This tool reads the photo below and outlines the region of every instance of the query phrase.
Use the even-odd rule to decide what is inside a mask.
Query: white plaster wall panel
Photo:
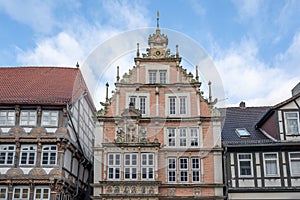
[[[55,133],[57,129],[58,128],[45,128],[48,133]]]
[[[300,179],[292,179],[291,181],[291,185],[294,186],[300,186]]]
[[[297,106],[293,100],[292,102],[291,102],[287,104],[282,107],[281,106],[281,110],[289,109],[293,109],[297,108]]]
[[[257,176],[257,177],[261,177],[261,170],[260,166],[256,166]]]
[[[218,163],[222,163],[222,154],[219,152],[215,153],[214,154],[214,173],[215,183],[219,183],[222,184],[223,182],[223,172],[222,165],[220,164],[215,164]]]
[[[231,163],[229,164],[233,165],[234,163],[234,154],[232,153],[231,152],[230,157]]]
[[[73,160],[72,171],[72,172],[76,177],[78,170],[78,161],[75,157]]]
[[[254,180],[252,179],[248,180],[250,179],[243,179],[239,180],[239,187],[254,187]]]
[[[258,164],[256,165],[260,164],[260,160],[259,153],[255,153],[256,164]]]
[[[265,186],[268,187],[272,187],[276,186],[274,187],[279,186],[277,187],[281,186],[281,180],[279,179],[268,179],[270,180],[266,179],[265,180]]]
[[[231,166],[231,174],[232,178],[235,178],[235,166]]]
[[[257,180],[257,185],[258,187],[262,187],[262,184],[260,179]]]
[[[3,167],[5,168],[0,168],[0,174],[6,174],[6,172],[11,168],[7,168]]]
[[[24,174],[28,174],[33,168],[20,168],[23,172]]]
[[[64,163],[64,167],[69,171],[71,171],[71,166],[72,156],[72,152],[70,150],[66,150],[65,153]]]

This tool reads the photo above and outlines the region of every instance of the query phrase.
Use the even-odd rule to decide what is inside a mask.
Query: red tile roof
[[[86,91],[91,102],[91,99],[87,87],[79,68],[52,67],[7,67],[3,68],[0,68],[0,104],[40,104],[63,105],[70,104]]]

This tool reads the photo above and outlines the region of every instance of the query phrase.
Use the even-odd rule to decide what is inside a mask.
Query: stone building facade
[[[79,68],[43,67],[13,67],[11,68],[0,68],[0,200],[58,200],[89,199],[90,188],[89,183],[92,178],[93,155],[92,148],[94,137],[94,118],[95,108]]]
[[[102,103],[104,109],[97,114],[98,121],[95,134],[94,159],[94,190],[93,199],[185,199],[189,198],[210,199],[224,199],[223,194],[221,132],[221,118],[212,115],[211,105],[201,95],[199,78],[197,68],[195,77],[180,65],[181,59],[177,45],[175,55],[171,55],[167,48],[168,38],[157,28],[155,33],[150,35],[148,41],[149,47],[146,53],[140,54],[139,47],[137,49],[134,67],[120,79],[118,71],[113,97],[109,98],[107,93],[106,101]]]

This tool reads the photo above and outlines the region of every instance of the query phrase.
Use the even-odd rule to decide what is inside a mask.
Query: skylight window
[[[239,137],[249,137],[250,135],[250,134],[247,130],[246,128],[238,128],[235,130]]]

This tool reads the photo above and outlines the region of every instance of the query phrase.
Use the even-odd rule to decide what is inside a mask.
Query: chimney
[[[246,103],[243,101],[241,101],[239,105],[240,108],[246,108]]]

